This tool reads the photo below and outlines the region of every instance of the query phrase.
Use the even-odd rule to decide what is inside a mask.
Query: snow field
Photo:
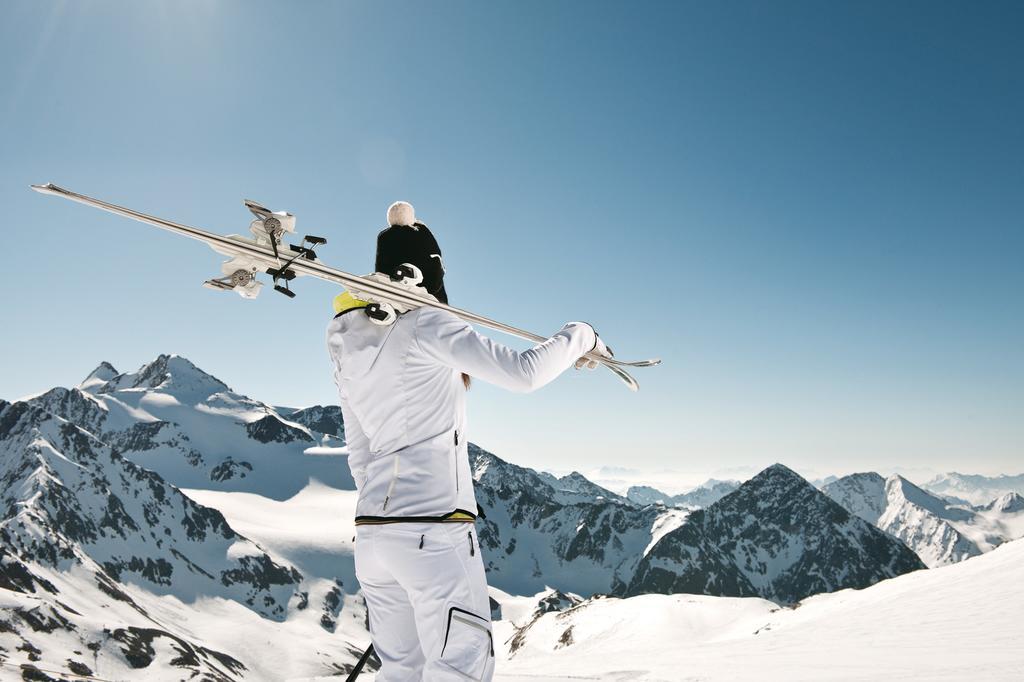
[[[503,644],[497,679],[504,682],[585,679],[648,682],[674,680],[969,680],[1024,680],[1024,581],[1020,580],[1024,557],[1024,541],[1013,541],[983,556],[946,567],[903,575],[862,590],[848,590],[811,597],[790,610],[759,599],[735,599],[681,595],[647,595],[624,600],[608,599],[593,601],[562,613],[544,614],[526,633],[524,646],[513,654],[508,647],[515,629],[508,621],[496,624],[496,641]]]

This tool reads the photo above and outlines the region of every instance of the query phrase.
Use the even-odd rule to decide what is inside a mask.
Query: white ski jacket
[[[446,311],[426,306],[402,314],[396,322],[386,327],[372,323],[359,306],[341,311],[327,327],[327,343],[340,399],[349,454],[347,459],[359,492],[355,523],[390,523],[404,521],[444,521],[473,520],[477,510],[467,449],[464,387],[460,373],[515,391],[528,392],[547,384],[596,345],[596,332],[586,323],[570,322],[550,339],[521,353],[479,334],[466,321]]]

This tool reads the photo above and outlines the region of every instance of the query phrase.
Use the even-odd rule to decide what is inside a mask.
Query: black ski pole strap
[[[346,679],[346,682],[354,682],[364,667],[370,656],[374,654],[374,648],[372,643],[365,651],[350,674]]]

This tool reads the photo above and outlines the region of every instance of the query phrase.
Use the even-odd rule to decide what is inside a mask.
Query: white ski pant
[[[402,522],[390,524],[357,526],[355,553],[356,574],[368,605],[371,639],[383,666],[375,679],[379,682],[430,682],[475,680],[490,682],[494,671],[494,655],[487,584],[474,524],[469,522],[445,523]]]

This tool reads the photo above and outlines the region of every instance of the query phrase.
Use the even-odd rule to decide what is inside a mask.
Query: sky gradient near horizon
[[[408,199],[442,243],[452,303],[540,333],[554,332],[567,319],[589,320],[622,358],[663,357],[663,367],[636,371],[642,391],[630,395],[605,371],[565,377],[532,396],[509,395],[476,382],[470,402],[470,438],[505,458],[534,468],[591,471],[600,465],[699,473],[758,468],[776,461],[823,474],[872,469],[1019,473],[1024,467],[1024,90],[1024,6],[1018,3],[744,2],[671,3],[13,2],[0,5],[0,186],[8,245],[0,354],[0,398],[8,399],[79,381],[103,359],[128,372],[162,353],[180,353],[241,392],[278,405],[334,402],[323,337],[334,289],[323,282],[296,280],[292,302],[267,289],[255,302],[205,290],[199,283],[218,272],[221,257],[193,242],[27,189],[30,183],[50,182],[142,211],[223,233],[247,231],[246,197],[298,215],[297,231],[329,237],[320,257],[340,269],[367,273],[388,203]]]

